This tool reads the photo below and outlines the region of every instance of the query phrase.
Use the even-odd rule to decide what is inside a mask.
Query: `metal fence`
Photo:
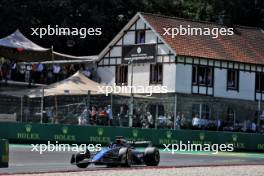
[[[87,95],[73,96],[69,95],[61,96],[50,96],[42,98],[34,98],[22,97],[18,98],[7,96],[0,96],[0,114],[16,114],[16,120],[20,122],[54,123],[88,125],[121,126],[127,127],[148,128],[186,129],[218,130],[231,131],[254,132],[258,131],[263,132],[264,126],[264,113],[258,109],[262,109],[262,104],[258,102],[227,99],[194,95],[175,94],[153,94],[152,96],[138,95],[134,95],[132,100],[131,95]],[[109,116],[109,108],[112,112]],[[131,111],[132,107],[131,104],[133,104],[133,112]]]

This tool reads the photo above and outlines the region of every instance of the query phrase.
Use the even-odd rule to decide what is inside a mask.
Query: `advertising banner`
[[[133,60],[133,63],[144,63],[155,62],[156,58],[156,44],[143,44],[139,45],[127,45],[123,46],[122,51],[122,62],[123,64],[127,64],[130,60]]]
[[[11,123],[10,123],[4,122],[0,124],[0,138],[4,138],[9,140],[12,142],[28,143],[35,142],[58,141],[62,143],[99,143],[103,145],[107,145],[114,140],[116,136],[122,136],[131,141],[151,141],[154,145],[161,146],[164,144],[178,144],[180,141],[184,143],[201,144],[233,144],[235,149],[245,150],[264,151],[264,140],[263,135],[259,134],[249,133],[223,132],[211,131],[187,130],[154,129],[127,128],[117,127],[89,126],[68,125],[52,124]]]

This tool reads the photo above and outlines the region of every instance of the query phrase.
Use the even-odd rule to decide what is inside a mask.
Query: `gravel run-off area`
[[[86,171],[74,172],[54,173],[32,174],[23,174],[23,176],[27,175],[30,176],[88,176],[86,175],[93,176],[264,176],[264,165],[250,165],[246,166],[228,166],[206,167],[195,167],[173,168],[160,168],[132,169],[120,169],[106,170]]]

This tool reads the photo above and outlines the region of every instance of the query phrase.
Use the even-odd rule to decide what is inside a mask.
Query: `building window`
[[[236,90],[240,89],[239,88],[239,72],[238,70],[228,69],[227,74],[227,89]]]
[[[116,66],[116,84],[119,85],[127,85],[128,79],[128,66],[126,65],[120,65]]]
[[[255,86],[256,92],[263,92],[264,90],[264,74],[262,73],[258,73],[260,72],[256,73]]]
[[[140,44],[145,43],[145,31],[143,30],[138,30],[137,32],[136,30],[135,40],[135,44]]]
[[[156,64],[150,64],[150,84],[162,84],[162,78],[163,72],[162,68],[163,70],[162,64],[158,63]]]
[[[210,119],[211,111],[210,107],[206,104],[193,104],[192,107],[192,117],[196,117],[194,116],[204,119]]]
[[[192,75],[192,82],[194,85],[209,86],[211,87],[213,84],[213,72],[212,67],[200,66],[193,66]]]

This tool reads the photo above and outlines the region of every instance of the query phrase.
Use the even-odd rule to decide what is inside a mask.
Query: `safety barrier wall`
[[[197,143],[201,144],[205,143],[210,144],[227,144],[231,143],[234,144],[235,149],[257,151],[264,151],[264,135],[259,134],[247,133],[224,132],[191,130],[179,130],[157,129],[148,129],[128,128],[114,127],[92,126],[65,125],[57,124],[38,124],[3,122],[0,125],[0,139],[3,138],[7,139],[11,142],[18,143],[47,143],[47,141],[58,141],[61,143],[97,143],[106,144],[113,140],[117,136],[123,136],[129,140],[145,140],[152,141],[154,145],[172,144],[176,144],[181,141],[184,143]]]

